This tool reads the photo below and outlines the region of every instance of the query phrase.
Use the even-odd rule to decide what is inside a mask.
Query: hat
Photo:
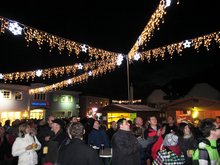
[[[64,121],[61,119],[56,119],[52,120],[53,123],[57,123],[58,124],[63,128],[65,125]]]
[[[178,142],[178,136],[172,133],[170,133],[166,135],[163,141],[163,145],[166,146],[176,146]]]

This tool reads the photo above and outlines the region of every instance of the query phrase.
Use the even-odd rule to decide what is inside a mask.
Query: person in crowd
[[[99,120],[99,126],[100,124],[99,128],[104,130],[106,132],[108,127],[107,126],[104,122],[103,120]]]
[[[49,140],[54,136],[54,132],[52,130],[52,123],[54,122],[51,122],[55,119],[54,116],[51,115],[47,117],[47,122],[45,123],[46,122],[42,119],[39,123],[37,130],[37,137],[39,140],[42,146],[39,152],[38,151],[38,155],[39,165],[43,164],[44,160],[45,157],[44,157],[46,153],[43,153],[43,151],[47,151],[48,145]]]
[[[93,128],[93,127],[95,120],[94,118],[90,117],[88,118],[86,118],[81,121],[83,123],[84,123],[85,132],[84,137],[84,141],[85,139],[86,144],[88,144],[88,136]]]
[[[18,156],[18,165],[34,165],[38,164],[38,159],[37,152],[35,152],[41,148],[41,145],[36,136],[32,136],[31,133],[31,128],[29,124],[27,123],[21,123],[23,124],[19,125],[19,135],[15,140],[12,146],[12,155],[15,156],[13,157]]]
[[[192,154],[193,150],[195,150],[197,144],[197,140],[195,139],[193,129],[193,125],[187,122],[181,122],[180,124],[179,122],[177,134],[179,138],[179,144],[180,148],[184,155],[185,161],[185,165],[192,165]]]
[[[146,155],[147,153],[146,158],[147,156],[147,162],[146,160],[147,165],[151,165],[152,163],[151,151],[153,145],[156,141],[158,138],[160,134],[160,126],[158,124],[156,116],[152,115],[148,117],[148,122],[149,124],[147,129],[145,129],[144,134],[145,139],[147,139],[151,138],[153,142],[148,145],[147,148]]]
[[[85,133],[84,126],[80,123],[72,123],[68,126],[67,131],[68,135],[70,139],[70,142],[66,145],[64,145],[62,149],[59,151],[57,165],[71,165],[75,164],[80,165],[101,165],[101,161],[100,160],[97,152],[92,148],[87,145],[83,140],[83,134]]]
[[[128,122],[130,126],[130,130],[134,129],[133,128],[133,124],[134,125],[132,121],[133,120],[127,120],[127,122]]]
[[[135,136],[136,137],[138,141],[141,146],[140,155],[141,164],[139,165],[146,165],[146,149],[149,144],[152,143],[152,139],[149,138],[148,140],[144,139],[143,136],[143,131],[141,127],[134,126],[132,131]]]
[[[6,134],[5,129],[3,126],[0,126],[0,164],[5,165],[12,165],[13,161],[13,156],[12,158],[11,152],[12,148],[13,140],[11,140],[12,136],[11,134]]]
[[[175,123],[175,120],[173,116],[169,115],[166,120],[167,125],[165,134],[172,133],[176,133],[178,129],[178,127]]]
[[[109,146],[109,141],[106,133],[105,130],[101,129],[100,130],[100,125],[98,120],[95,120],[93,125],[93,129],[91,131],[88,136],[88,145],[89,145],[99,148],[101,147],[101,144],[104,144],[105,147],[109,147],[110,145]]]
[[[164,147],[161,148],[161,147],[163,143],[164,138],[166,135],[166,131],[167,123],[163,123],[161,127],[158,135],[160,136],[158,138],[152,146],[151,150],[151,154],[152,160],[155,160],[157,156],[157,154],[160,149],[164,149]]]
[[[9,132],[7,131],[9,130],[11,126],[10,123],[11,125],[11,120],[6,120],[4,126],[5,132]]]
[[[134,120],[134,127],[140,127],[142,130],[142,136],[144,139],[144,135],[145,127],[143,125],[143,121],[142,117],[136,117]]]
[[[17,120],[12,121],[12,126],[8,129],[8,133],[12,135],[15,141],[16,137],[18,137],[18,131],[19,133],[18,128],[21,122],[19,119],[15,119]]]
[[[112,137],[117,130],[117,122],[116,121],[112,121],[110,124],[110,128],[108,129],[107,129],[106,133],[109,139],[110,144],[111,143]]]
[[[66,141],[68,137],[65,131],[64,130],[65,124],[63,120],[61,119],[54,119],[53,121],[52,119],[52,124],[51,126],[53,131],[55,135],[49,140],[48,145],[48,152],[45,158],[45,162],[54,164],[57,160],[57,156],[60,148],[65,141]]]
[[[140,154],[141,146],[137,139],[131,131],[130,129],[130,125],[127,121],[126,119],[122,118],[117,121],[117,125],[118,129],[116,133],[113,135],[112,140],[112,149],[113,153],[112,158],[112,165],[140,165]]]
[[[199,124],[199,129],[201,132],[204,138],[200,141],[196,150],[194,151],[193,156],[193,164],[199,164],[206,165],[210,164],[215,165],[219,165],[220,163],[220,158],[218,153],[217,148],[216,142],[219,137],[220,139],[220,128],[215,119],[211,118],[208,118],[201,120]]]
[[[159,151],[155,160],[153,160],[153,165],[161,165],[165,164],[174,165],[183,165],[185,163],[185,159],[183,153],[182,153],[178,144],[178,136],[172,133],[170,133],[166,135],[163,141],[163,143],[164,149],[162,149]]]
[[[78,121],[78,117],[76,116],[72,116],[69,121],[71,122],[69,123],[77,123]]]

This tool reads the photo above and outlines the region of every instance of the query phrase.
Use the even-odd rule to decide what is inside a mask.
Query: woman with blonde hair
[[[37,152],[35,152],[41,148],[41,144],[40,143],[36,137],[31,135],[31,128],[29,124],[28,123],[24,123],[19,126],[19,136],[18,136],[13,144],[12,149],[12,155],[14,156],[18,156],[18,165],[34,165],[38,164],[38,161]]]

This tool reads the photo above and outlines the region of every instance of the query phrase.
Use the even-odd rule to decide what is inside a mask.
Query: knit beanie
[[[178,143],[178,136],[172,133],[170,133],[166,135],[164,139],[163,144],[165,146],[176,146]]]

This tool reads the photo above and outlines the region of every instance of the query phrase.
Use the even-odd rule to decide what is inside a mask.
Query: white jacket
[[[38,158],[36,150],[39,150],[41,148],[41,144],[40,143],[36,137],[37,136],[31,136],[30,134],[26,134],[23,138],[18,136],[13,144],[12,149],[12,155],[14,156],[18,156],[18,165],[34,165],[38,163]],[[36,149],[28,150],[24,149],[29,145],[33,143],[37,143],[38,145]]]

